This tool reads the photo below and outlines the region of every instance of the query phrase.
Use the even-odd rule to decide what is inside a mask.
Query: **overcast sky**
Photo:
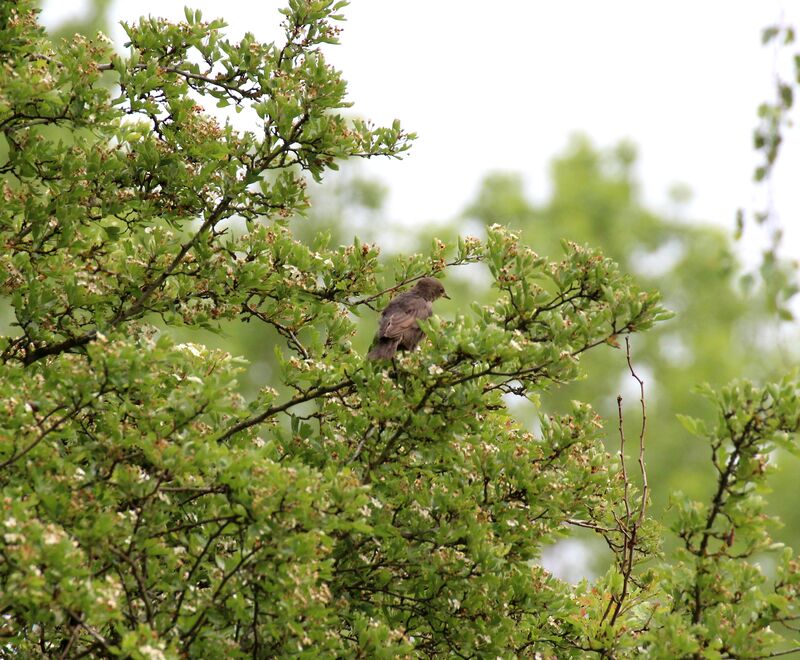
[[[373,161],[362,166],[390,187],[389,214],[395,222],[415,222],[453,217],[471,200],[484,173],[497,169],[523,172],[533,198],[546,198],[548,161],[566,145],[571,132],[585,132],[601,147],[628,137],[640,147],[639,172],[648,204],[659,210],[669,208],[667,192],[673,183],[686,183],[695,193],[687,215],[732,226],[735,209],[754,205],[752,132],[757,104],[772,95],[773,53],[760,45],[761,29],[781,18],[798,25],[792,3],[775,0],[741,3],[687,0],[657,3],[638,0],[570,0],[558,2],[495,0],[491,3],[466,0],[354,0],[347,9],[341,46],[329,49],[328,58],[345,73],[354,112],[384,124],[396,118],[420,136],[405,161]],[[224,17],[233,39],[250,30],[263,40],[279,39],[279,1],[195,0],[190,6],[201,9],[205,18]],[[790,141],[773,189],[782,222],[791,229],[800,213],[800,191],[796,175],[800,161],[797,137]],[[182,20],[184,2],[167,0],[116,1],[112,19],[131,21],[146,13]],[[80,0],[45,1],[46,23],[82,9]],[[123,34],[119,29],[110,36],[122,44]]]

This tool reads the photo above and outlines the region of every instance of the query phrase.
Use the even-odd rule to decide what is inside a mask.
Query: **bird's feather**
[[[391,301],[382,314],[379,325],[378,338],[403,339],[408,332],[415,334],[421,331],[418,324],[418,320],[428,318],[432,313],[431,303],[409,292],[400,295]]]
[[[377,333],[370,351],[367,356],[370,359],[391,359],[398,350],[413,350],[425,335],[417,322],[432,316],[432,300],[444,294],[444,289],[437,281],[430,278],[423,278],[421,289],[419,284],[412,290],[402,293],[393,298],[382,312]]]

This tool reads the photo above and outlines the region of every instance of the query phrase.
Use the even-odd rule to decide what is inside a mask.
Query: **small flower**
[[[62,541],[64,537],[63,533],[56,528],[49,525],[42,538],[45,544],[49,545],[53,545],[57,544]]]
[[[195,344],[191,343],[183,343],[176,346],[177,349],[189,352],[196,357],[201,357],[203,353],[200,347]]]
[[[166,660],[166,657],[161,649],[148,645],[144,645],[139,647],[139,651],[142,655],[150,660]]]

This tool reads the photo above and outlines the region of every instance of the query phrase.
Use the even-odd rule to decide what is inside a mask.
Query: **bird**
[[[432,302],[440,297],[449,298],[442,283],[434,277],[424,277],[419,280],[413,288],[394,297],[382,312],[379,322],[379,326],[370,351],[366,357],[371,360],[392,359],[398,350],[414,350],[423,336],[423,332],[418,323],[419,320],[426,319],[432,315]]]

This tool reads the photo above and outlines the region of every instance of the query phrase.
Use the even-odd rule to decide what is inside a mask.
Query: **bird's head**
[[[442,283],[438,279],[431,277],[424,277],[418,281],[414,288],[416,293],[425,299],[432,302],[440,297],[449,298]]]

